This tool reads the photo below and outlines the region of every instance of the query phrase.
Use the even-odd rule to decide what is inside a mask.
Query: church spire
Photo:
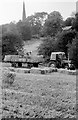
[[[22,21],[25,22],[26,21],[26,17],[25,8],[25,2],[23,0],[23,10]]]
[[[78,13],[78,0],[76,3],[76,13]]]

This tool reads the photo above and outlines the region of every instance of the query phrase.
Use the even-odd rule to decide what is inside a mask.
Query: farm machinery
[[[6,55],[4,59],[4,62],[8,63],[6,62],[11,63],[12,67],[23,67],[24,65],[28,68],[34,67],[38,67],[38,64],[42,62],[43,61],[42,56],[32,56],[31,54],[27,53],[28,54],[24,56],[20,55]]]
[[[41,65],[46,66],[44,65],[45,63],[45,62],[43,58],[43,56],[37,55],[36,56],[31,54],[32,53],[29,54],[28,52],[27,55],[22,55],[24,56],[20,55],[6,55],[4,59],[4,62],[8,63],[7,62],[11,63],[12,67],[23,67],[23,65],[26,65],[24,66],[28,68],[35,67],[39,67],[37,66]],[[63,68],[71,69],[75,69],[74,65],[71,63],[71,60],[67,59],[64,52],[52,52],[50,58],[49,62],[48,60],[48,66],[47,64],[48,67]]]
[[[66,58],[66,56],[64,52],[52,52],[51,54],[50,61],[48,66],[50,67],[53,66],[59,68],[64,68],[71,69],[75,69],[74,65],[72,64],[71,60],[68,59],[70,58]]]

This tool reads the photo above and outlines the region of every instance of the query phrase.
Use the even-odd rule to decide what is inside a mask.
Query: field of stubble
[[[14,83],[10,86],[6,87],[2,87],[2,114],[3,118],[15,117],[20,118],[72,118],[76,117],[76,111],[75,113],[76,105],[76,76],[72,75],[68,75],[60,73],[52,73],[47,75],[35,74],[30,74],[16,73],[16,77]]]

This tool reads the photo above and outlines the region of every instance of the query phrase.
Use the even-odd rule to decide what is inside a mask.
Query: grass
[[[64,118],[74,118],[76,115],[76,110],[75,112],[76,106],[76,76],[60,74],[61,73],[54,73],[46,75],[36,74],[22,74],[17,73],[16,76],[16,78],[13,85],[8,87],[9,88],[3,88],[2,105],[3,103],[3,117],[9,117],[14,116],[14,117],[35,118],[57,118],[59,117],[63,119]]]

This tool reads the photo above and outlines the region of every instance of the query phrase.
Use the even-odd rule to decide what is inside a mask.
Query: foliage
[[[42,44],[39,46],[38,51],[41,56],[42,54],[46,61],[47,60],[50,58],[51,52],[55,51],[56,50],[55,39],[55,38],[48,37],[44,39]]]
[[[23,45],[23,41],[21,39],[19,35],[11,32],[7,32],[7,33],[2,34],[2,51],[3,59],[5,55],[10,54],[18,54],[17,50],[21,49]]]
[[[78,13],[76,13],[75,17],[75,21],[73,22],[73,26],[76,31],[78,32]]]
[[[72,26],[72,25],[75,20],[76,19],[72,17],[68,17],[64,22],[64,24],[63,22],[64,26]]]
[[[19,32],[17,28],[16,24],[11,22],[10,24],[6,24],[2,25],[2,34],[4,34],[8,32],[8,33],[11,32],[15,34],[18,34],[19,36]]]
[[[2,81],[4,86],[8,87],[8,85],[12,85],[14,82],[16,75],[15,73],[12,73],[8,71],[3,71],[2,77]]]
[[[48,14],[45,12],[38,12],[33,15],[29,16],[27,16],[29,17],[25,20],[30,23],[31,27],[32,35],[40,34],[40,32],[43,26]]]
[[[68,52],[68,48],[69,48],[68,44],[72,44],[73,39],[74,39],[76,34],[75,31],[71,30],[69,31],[62,31],[61,33],[57,34],[56,47],[57,45],[56,49],[59,51],[61,51],[65,52],[65,53],[67,57]]]
[[[2,61],[2,26],[0,26],[0,61]]]
[[[75,39],[74,38],[71,46],[69,50],[70,56],[70,57],[76,68],[78,68],[78,32],[77,35]]]
[[[62,23],[63,23],[63,19],[60,13],[56,11],[53,11],[53,12],[49,14],[47,20],[45,21],[44,28],[44,33],[47,37],[48,35],[52,37],[53,36],[54,36],[59,32],[57,31],[61,31]]]
[[[17,28],[22,37],[22,38],[24,41],[32,39],[31,38],[31,28],[29,23],[28,22],[24,22],[20,21],[17,23]]]
[[[73,28],[74,28],[76,32],[75,39],[73,39],[72,43],[69,50],[70,56],[72,60],[72,61],[77,69],[78,67],[78,13],[76,13],[75,16],[75,21],[73,23]]]

